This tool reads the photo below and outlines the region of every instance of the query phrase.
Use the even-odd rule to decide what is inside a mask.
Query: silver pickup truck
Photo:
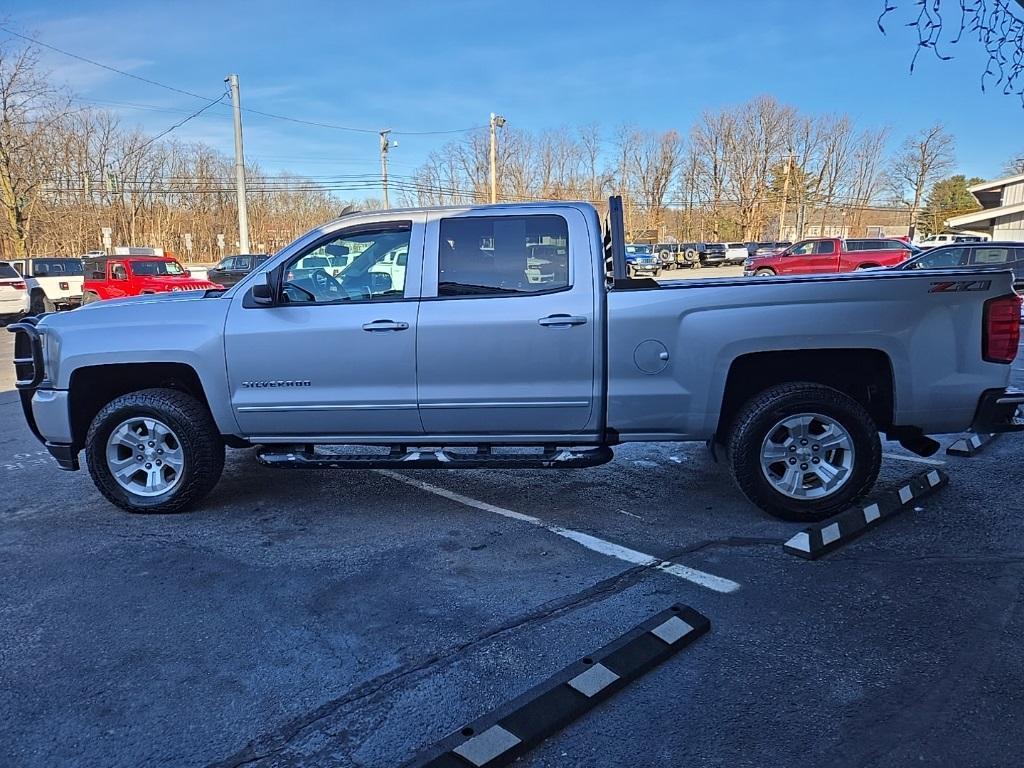
[[[869,491],[880,469],[880,432],[923,455],[938,448],[929,435],[966,429],[1021,430],[1015,414],[1024,394],[1006,389],[1019,340],[1019,307],[1009,272],[927,271],[664,282],[626,278],[620,200],[612,198],[605,232],[594,208],[581,202],[379,211],[350,214],[307,233],[227,291],[170,293],[102,302],[14,325],[18,383],[29,425],[64,469],[76,469],[83,448],[95,486],[113,503],[131,512],[176,512],[196,503],[214,487],[223,469],[225,447],[256,446],[260,463],[281,468],[579,468],[609,461],[615,444],[631,441],[703,441],[726,448],[737,484],[750,500],[772,515],[799,520],[822,519]],[[343,251],[347,265],[338,272],[316,266]]]

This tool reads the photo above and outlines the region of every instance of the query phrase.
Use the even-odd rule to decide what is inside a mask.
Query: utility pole
[[[506,122],[505,118],[492,112],[490,116],[489,128],[490,132],[490,158],[489,162],[490,176],[490,202],[494,205],[497,201],[497,179],[496,164],[497,160],[496,131],[497,127],[504,127]]]
[[[380,140],[380,150],[381,172],[384,208],[389,209],[388,174],[388,155],[389,149],[393,146],[398,146],[398,141],[392,142],[388,138],[392,129],[386,129],[379,132]]]
[[[778,240],[782,241],[786,239],[783,233],[784,222],[786,214],[790,177],[790,173],[792,161],[792,155],[787,155],[786,160],[786,165],[782,198],[780,204],[778,231]]]
[[[246,189],[240,101],[238,75],[230,74],[225,80],[229,85],[232,100],[234,125],[235,169],[240,253],[246,254],[250,252],[250,248],[246,196]]]

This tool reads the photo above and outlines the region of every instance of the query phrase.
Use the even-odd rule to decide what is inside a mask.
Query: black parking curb
[[[675,604],[670,609],[660,612],[594,653],[570,665],[525,693],[424,750],[406,764],[406,768],[490,768],[507,764],[617,692],[709,631],[711,622],[703,615],[685,605]]]
[[[974,455],[979,452],[982,448],[997,437],[999,433],[983,433],[969,435],[957,440],[947,448],[946,455],[965,457],[969,457]]]
[[[853,508],[798,533],[783,544],[783,551],[811,561],[830,552],[908,508],[912,503],[933,493],[948,483],[948,475],[936,469],[914,476],[906,485],[885,494],[878,500],[864,507]]]

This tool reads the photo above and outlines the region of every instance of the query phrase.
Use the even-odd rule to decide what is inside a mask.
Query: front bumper
[[[40,387],[45,381],[44,358],[40,333],[35,327],[39,317],[29,317],[18,323],[7,327],[15,336],[15,354],[16,386],[28,427],[32,433],[48,450],[63,470],[79,470],[78,454],[81,447],[74,444],[69,405],[69,392]]]
[[[1024,418],[1021,414],[1021,407],[1024,403],[1024,391],[1013,389],[987,390],[981,397],[971,430],[979,434],[1024,431]]]

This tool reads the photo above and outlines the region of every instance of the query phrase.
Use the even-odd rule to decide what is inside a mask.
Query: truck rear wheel
[[[45,294],[42,290],[37,290],[32,293],[30,308],[30,314],[35,315],[46,313],[54,312],[56,308],[54,304]]]
[[[861,404],[844,393],[826,386],[807,382],[777,385],[752,398],[740,411],[734,423],[729,444],[729,455],[735,480],[747,498],[766,512],[782,519],[798,521],[818,521],[844,510],[869,491],[877,479],[881,461],[881,444],[877,428],[871,417]]]
[[[116,506],[133,513],[173,513],[183,511],[207,495],[220,478],[224,463],[224,444],[206,407],[189,394],[173,389],[147,389],[120,396],[103,407],[95,417],[88,431],[85,448],[90,475],[99,491]]]

